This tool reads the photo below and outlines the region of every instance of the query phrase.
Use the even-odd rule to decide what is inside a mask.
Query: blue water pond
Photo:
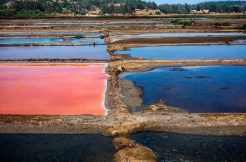
[[[104,60],[108,60],[110,57],[107,51],[107,46],[103,45],[98,45],[100,46],[92,46],[42,46],[22,47],[0,47],[0,60],[9,60],[28,59],[93,59]]]
[[[217,33],[204,33],[206,32],[201,33],[197,32],[198,33],[156,33],[140,34],[136,36],[147,37],[188,37],[205,36],[241,36],[246,35],[246,33],[238,32],[229,32],[223,33],[225,32]]]
[[[145,59],[149,59],[151,60],[158,59],[163,60],[167,59],[168,60],[189,59],[220,59],[241,58],[246,58],[246,46],[242,45],[233,45],[229,46],[225,45],[214,45],[212,46],[162,46],[146,47],[142,47],[132,48],[127,51],[118,51],[115,53],[120,54],[130,54],[131,57],[137,58],[141,57]]]
[[[104,40],[99,38],[0,38],[0,44],[4,44],[19,45],[24,44],[22,45],[29,44],[51,44],[58,45],[67,44],[76,45],[93,44],[93,43],[100,44],[104,44]]]
[[[137,87],[143,88],[143,92],[142,97],[144,101],[142,108],[158,103],[161,99],[163,101],[168,105],[183,108],[189,112],[246,112],[246,66],[197,66],[187,67],[168,67],[160,68],[150,71],[144,72],[128,73],[122,74],[121,79],[133,81]]]

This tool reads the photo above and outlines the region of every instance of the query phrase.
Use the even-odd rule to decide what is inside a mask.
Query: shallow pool
[[[39,162],[76,162],[80,161],[85,162],[113,162],[115,150],[111,139],[100,135],[48,135],[36,134],[38,135],[30,134],[0,134],[0,151],[1,161],[8,162],[34,162],[32,161]]]
[[[79,45],[94,44],[92,43],[100,44],[104,44],[104,40],[99,38],[0,38],[0,44],[4,44],[19,45],[24,44],[22,45],[29,44],[49,44],[60,45],[64,44]]]
[[[191,67],[186,66],[182,67],[170,67],[158,68],[151,71],[132,73],[126,73],[121,77],[125,80],[129,80],[135,82],[136,86],[143,88],[143,92],[142,96],[144,101],[142,108],[158,103],[160,100],[164,101],[167,105],[184,108],[187,112],[246,112],[246,66],[193,66]]]
[[[76,66],[70,66],[62,65],[58,66],[38,65],[29,66],[24,64],[19,66],[9,65],[0,65],[0,114],[17,114],[32,115],[36,114],[55,115],[78,115],[82,114],[105,115],[106,113],[106,109],[104,103],[107,86],[107,80],[108,76],[105,71],[106,64],[83,64]]]
[[[108,60],[110,57],[107,51],[107,46],[103,45],[99,45],[100,46],[49,46],[42,46],[22,47],[0,47],[0,60],[9,60],[28,59],[89,59],[104,60]]]
[[[129,39],[136,38],[151,38],[168,37],[205,37],[222,36],[245,36],[246,34],[246,33],[240,32],[229,32],[211,33],[202,32],[204,33],[195,32],[185,33],[181,32],[183,33],[152,33],[134,34],[118,34],[110,36],[112,42],[115,42],[119,40]]]
[[[141,58],[153,60],[156,59],[165,60],[165,59],[169,60],[188,59],[220,59],[241,58],[246,58],[246,46],[242,45],[214,45],[212,46],[164,46],[144,47],[132,48],[128,50],[124,51],[118,51],[115,53],[120,54],[128,54],[132,57],[137,58],[141,57]]]
[[[8,33],[0,34],[0,37],[29,37],[27,38],[34,37],[98,37],[98,38],[104,35],[101,33],[84,33],[78,32],[80,33],[68,32],[42,32],[26,33],[20,33],[16,32],[18,33]]]
[[[121,27],[138,26],[145,27],[154,26],[158,27],[159,26],[178,26],[180,25],[176,25],[169,23],[164,23],[154,22],[150,23],[142,22],[136,22],[136,21],[133,23],[126,22],[118,23],[85,23],[42,23],[30,24],[26,26],[42,26],[59,27]]]
[[[172,161],[188,161],[192,162],[203,161],[245,161],[246,157],[245,151],[246,149],[246,137],[234,136],[210,136],[188,135],[183,134],[161,133],[140,133],[131,137],[139,143],[147,147],[148,147],[154,151],[161,162]]]
[[[198,33],[157,33],[141,34],[140,34],[136,36],[145,37],[186,37],[203,36],[239,36],[246,35],[246,33],[238,32],[229,32],[223,33],[225,32],[217,33],[204,33],[206,32],[201,33],[197,32]]]

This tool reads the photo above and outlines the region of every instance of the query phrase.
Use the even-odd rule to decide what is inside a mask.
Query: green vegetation
[[[241,26],[240,29],[246,30],[246,24],[245,24]]]
[[[193,21],[183,21],[176,19],[174,20],[172,20],[171,23],[175,25],[182,25],[182,27],[190,26],[195,22]]]
[[[230,13],[235,12],[237,13],[246,11],[246,2],[244,1],[219,1],[217,2],[206,2],[197,4],[192,6],[192,9],[198,9],[196,10],[203,9],[207,9],[211,12],[226,13]]]
[[[166,14],[186,14],[190,13],[191,9],[191,6],[187,4],[181,5],[183,4],[171,4],[173,5],[167,4],[163,4],[159,6],[160,11]]]
[[[156,9],[159,7],[153,2],[147,2],[140,0],[64,0],[64,2],[57,2],[50,0],[39,0],[35,1],[25,0],[20,1],[12,0],[0,0],[0,17],[28,17],[26,18],[34,17],[38,17],[53,14],[75,14],[84,15],[90,11],[96,10],[98,7],[101,11],[101,14],[112,14],[123,13],[121,14],[132,13],[136,9],[146,9],[144,8],[152,9]],[[7,4],[7,2],[11,2]]]
[[[224,22],[222,23],[216,23],[213,25],[218,26],[228,26],[232,25],[228,22]]]
[[[244,1],[221,1],[217,2],[208,2],[200,3],[192,5],[184,4],[171,4],[173,5],[167,4],[163,4],[159,6],[160,10],[164,13],[169,14],[185,14],[190,13],[191,10],[199,10],[197,11],[204,10],[209,10],[210,12],[223,13],[230,13],[235,12],[237,13],[246,11],[246,2]]]
[[[0,0],[0,18],[21,17],[21,18],[42,17],[57,14],[85,15],[91,11],[100,10],[100,14],[104,15],[106,14],[110,15],[115,14],[131,14],[137,9],[159,9],[163,13],[168,14],[189,14],[193,10],[208,10],[211,12],[219,12],[226,13],[235,12],[237,13],[246,11],[246,1],[231,1],[209,2],[201,3],[192,5],[184,4],[163,4],[158,6],[153,2],[146,2],[142,0],[63,0],[63,2],[57,2],[54,0],[35,0],[37,1],[29,0]],[[159,12],[158,11],[157,15],[162,13]]]

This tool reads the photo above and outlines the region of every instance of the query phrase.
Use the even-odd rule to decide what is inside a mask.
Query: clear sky
[[[157,3],[158,4],[162,4],[167,3],[171,4],[184,3],[192,4],[201,2],[210,1],[220,1],[218,0],[144,0],[147,1],[153,1]],[[240,1],[240,0],[230,0],[233,1]],[[241,1],[245,1],[246,0],[242,0]],[[227,0],[223,0],[225,1]]]

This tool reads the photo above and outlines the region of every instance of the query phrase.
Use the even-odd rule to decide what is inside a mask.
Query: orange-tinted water
[[[58,115],[71,115],[86,114],[103,115],[106,113],[104,103],[107,75],[105,71],[106,64],[94,64],[96,65],[80,66],[10,66],[0,65],[0,114],[35,114]]]

